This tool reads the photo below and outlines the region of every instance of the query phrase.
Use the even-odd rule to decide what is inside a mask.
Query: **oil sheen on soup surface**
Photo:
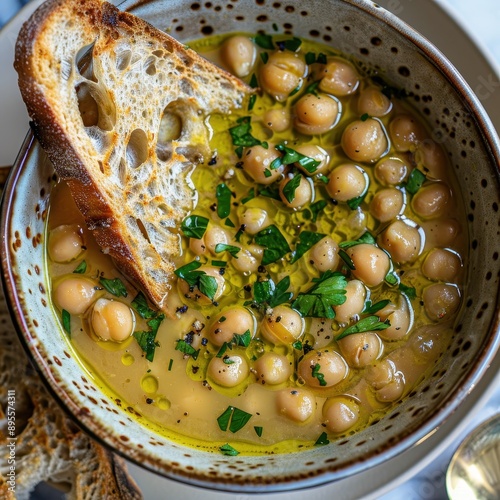
[[[182,224],[174,290],[169,299],[171,318],[157,311],[126,281],[93,241],[62,182],[53,191],[47,241],[54,307],[81,359],[133,413],[159,431],[178,441],[226,454],[280,452],[304,449],[358,431],[391,409],[423,381],[447,347],[460,302],[465,239],[462,229],[462,207],[445,153],[402,92],[385,83],[378,75],[366,76],[346,58],[327,47],[292,37],[234,35],[194,41],[190,46],[259,89],[240,112],[208,119],[213,156],[195,168],[192,178],[198,194],[198,205]],[[167,142],[179,135],[183,119],[173,113],[165,118],[161,140]]]

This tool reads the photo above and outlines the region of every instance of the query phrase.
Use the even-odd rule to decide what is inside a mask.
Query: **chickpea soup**
[[[391,410],[424,380],[447,348],[460,305],[466,245],[460,200],[445,153],[401,90],[393,88],[376,74],[365,75],[354,63],[331,48],[289,36],[237,34],[196,40],[190,46],[257,89],[241,111],[207,117],[213,155],[191,173],[198,198],[197,206],[178,229],[180,255],[176,261],[176,278],[166,311],[157,311],[97,246],[62,181],[53,190],[47,233],[47,250],[54,308],[72,345],[91,375],[97,378],[131,415],[176,441],[226,455],[290,452],[324,444],[362,429]],[[174,139],[183,117],[168,115],[162,140]]]

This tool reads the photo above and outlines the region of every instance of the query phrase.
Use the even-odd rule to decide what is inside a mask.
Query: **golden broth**
[[[212,158],[197,167],[191,176],[198,194],[198,204],[192,212],[227,234],[233,251],[200,251],[183,235],[181,255],[175,262],[178,268],[195,261],[220,269],[225,285],[223,296],[205,306],[192,298],[197,292],[171,294],[168,306],[171,316],[162,321],[155,339],[154,360],[149,362],[134,335],[122,342],[101,341],[90,327],[91,306],[84,314],[70,314],[71,345],[93,376],[101,380],[111,394],[117,395],[130,412],[173,440],[224,453],[275,453],[304,449],[362,429],[394,407],[422,381],[447,347],[453,324],[453,313],[443,318],[431,318],[423,300],[424,289],[447,280],[426,277],[421,270],[430,251],[437,247],[464,258],[465,237],[461,231],[461,207],[445,156],[426,131],[426,143],[440,157],[438,180],[453,194],[438,216],[421,217],[412,209],[414,195],[407,192],[408,172],[403,181],[392,186],[404,195],[404,204],[397,216],[381,223],[371,204],[375,194],[388,187],[374,173],[378,161],[357,162],[370,184],[357,209],[342,201],[333,202],[326,186],[333,167],[351,162],[341,146],[343,130],[355,120],[367,121],[373,117],[359,114],[358,97],[366,88],[383,88],[366,76],[359,77],[359,87],[352,95],[336,97],[341,117],[332,129],[324,133],[311,135],[298,134],[292,126],[279,133],[266,126],[265,113],[270,109],[282,109],[292,117],[296,104],[323,66],[318,62],[310,64],[300,91],[279,103],[267,93],[258,94],[252,110],[242,109],[230,115],[210,117]],[[379,235],[396,220],[413,220],[422,239],[422,248],[417,249],[418,256],[401,265],[392,262],[388,278],[375,286],[364,286],[365,308],[347,321],[304,316],[304,332],[297,341],[270,343],[262,334],[261,326],[274,308],[256,303],[254,283],[272,279],[275,285],[288,276],[293,297],[284,302],[291,304],[323,276],[311,258],[310,247],[299,259],[292,259],[304,231],[331,236],[337,244],[359,239],[364,234]],[[239,118],[252,115],[251,134],[261,142],[283,144],[292,149],[304,144],[321,146],[329,155],[328,167],[322,174],[300,174],[313,188],[313,198],[301,208],[288,208],[279,197],[279,181],[267,186],[255,183],[242,164],[249,147],[238,152],[228,129],[236,126]],[[69,263],[48,262],[56,294],[59,283],[71,277],[86,277],[96,282],[95,298],[105,297],[131,304],[137,293],[96,245],[72,200],[67,186],[58,182],[52,194],[47,240],[57,226],[79,224],[84,244],[83,253]],[[254,261],[262,258],[263,245],[256,245],[254,236],[240,229],[242,216],[250,207],[265,210],[271,225],[276,226],[291,248],[274,262],[245,273],[236,269],[238,253],[247,250]],[[248,345],[215,345],[204,336],[217,314],[237,305],[249,308],[258,330]],[[303,356],[315,351],[340,353],[345,362],[347,374],[335,385],[321,386],[321,364],[312,365],[313,384],[296,373]],[[376,326],[365,331],[380,344],[380,353],[366,365],[355,366],[368,348],[364,343],[357,354],[344,354],[336,337],[368,316],[377,316]],[[365,310],[385,299],[401,309],[408,305],[409,331],[400,338],[383,340],[385,319]],[[207,375],[209,362],[218,356],[231,364],[230,356],[240,353],[250,368],[243,381],[227,388]],[[269,351],[281,355],[292,369],[291,374],[277,384],[263,383],[255,363]],[[345,429],[334,431],[325,410],[337,395],[354,406],[358,419]],[[313,406],[304,423],[283,409],[279,394],[304,389]],[[394,89],[384,88],[391,96],[391,111],[376,119],[388,138],[395,117],[410,114],[417,123],[420,119],[404,98],[393,97]],[[392,140],[382,157],[403,160],[409,171],[417,168],[427,173],[425,157],[417,141],[409,152],[396,151]],[[218,49],[226,36],[195,41],[189,46],[223,65]],[[218,419],[227,411],[235,419],[234,408],[250,416],[248,422],[233,432]],[[126,287],[126,296],[115,297],[98,283],[101,278],[119,278]],[[402,389],[394,395],[389,384],[377,382],[380,372],[390,366]],[[304,40],[299,53],[332,56],[338,55],[330,49]],[[229,213],[219,218],[218,206],[223,200],[215,194],[222,183],[230,189]],[[258,75],[270,50],[260,49],[252,72],[245,78],[249,83],[253,74]],[[331,271],[354,279],[346,255]],[[148,322],[135,312],[135,331],[148,331]],[[453,286],[459,286],[464,273],[461,265],[451,280]],[[436,183],[428,176],[420,190]],[[83,261],[87,269],[74,272]],[[55,299],[58,317],[63,314]],[[275,41],[288,38],[275,35]],[[355,247],[344,246],[344,253]],[[300,175],[291,165],[293,175]]]

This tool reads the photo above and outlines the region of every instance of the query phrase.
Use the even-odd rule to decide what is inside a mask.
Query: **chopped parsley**
[[[361,244],[370,244],[375,245],[376,243],[376,239],[371,233],[367,231],[361,237],[356,240],[350,240],[343,242],[339,243],[340,248],[345,249]]]
[[[347,328],[340,334],[334,338],[338,341],[352,334],[359,333],[374,331],[383,330],[391,326],[389,320],[385,320],[384,322],[381,322],[379,316],[372,315],[364,318],[360,320],[353,325]]]
[[[241,203],[244,204],[255,198],[256,195],[255,190],[253,187],[249,190],[248,195],[241,199]]]
[[[295,250],[292,255],[291,263],[295,262],[317,243],[325,237],[325,234],[318,233],[309,231],[302,231],[299,235],[299,241],[296,246]]]
[[[298,311],[302,316],[333,319],[336,316],[332,306],[340,305],[344,303],[346,299],[346,290],[347,282],[345,276],[339,272],[327,271],[319,278],[312,279],[314,284],[309,290],[299,293],[297,297],[292,304],[292,307]]]
[[[296,164],[304,168],[308,173],[314,173],[321,162],[311,157],[302,154],[286,146],[285,143],[281,143],[277,145],[276,144],[275,149],[284,154],[282,156],[278,157],[270,163],[270,169],[276,169],[284,165]]]
[[[122,281],[118,278],[112,279],[100,278],[99,282],[108,292],[115,296],[120,297],[120,296],[127,297],[127,291],[125,286]]]
[[[70,313],[66,310],[62,309],[61,315],[62,323],[64,329],[68,336],[71,336],[71,317]]]
[[[314,444],[316,446],[325,445],[329,444],[330,440],[329,442],[326,432],[323,432],[318,438]]]
[[[404,283],[399,283],[399,290],[404,294],[411,300],[415,300],[417,298],[416,289],[413,287],[402,284]]]
[[[422,172],[415,167],[411,172],[405,185],[406,191],[411,194],[415,194],[421,187],[426,180],[426,176]]]
[[[86,272],[87,268],[87,264],[85,260],[82,260],[78,265],[73,271],[73,273],[79,274],[83,274]]]
[[[312,376],[318,380],[320,386],[325,386],[328,384],[327,383],[324,377],[324,374],[320,372],[321,367],[319,363],[317,363],[311,366],[312,373]]]
[[[323,210],[327,205],[327,204],[326,200],[317,200],[319,201],[312,203],[309,207],[310,212],[311,210],[312,216],[312,221],[316,223],[318,215],[323,211]]]
[[[217,184],[216,190],[217,208],[217,214],[222,220],[230,215],[231,202],[232,192],[225,183]]]
[[[254,41],[256,45],[264,49],[271,50],[275,49],[273,39],[271,35],[263,34],[259,34],[255,36]]]
[[[221,243],[217,243],[214,249],[215,253],[227,252],[231,254],[234,258],[238,258],[237,255],[240,250],[241,250],[240,247],[239,247],[232,245]]]
[[[201,267],[201,263],[197,261],[193,261],[175,270],[174,273],[180,278],[186,281],[191,289],[197,287],[199,291],[213,301],[218,287],[216,279],[212,276],[208,275],[203,271],[197,269]]]
[[[142,292],[138,292],[138,293],[131,303],[132,308],[144,319],[149,319],[155,317],[158,312],[150,308],[147,302],[146,298]]]
[[[217,420],[219,427],[223,432],[228,430],[233,433],[235,433],[243,428],[248,422],[252,416],[252,414],[248,413],[233,406],[228,406],[226,410],[217,418]]]
[[[201,239],[205,233],[208,225],[208,219],[202,216],[196,215],[191,215],[182,220],[181,228],[185,236],[190,238]]]
[[[261,263],[264,266],[278,261],[291,251],[291,250],[286,239],[275,225],[271,225],[258,232],[255,236],[255,243],[264,247],[263,255]]]
[[[339,257],[341,258],[346,265],[349,270],[355,270],[356,268],[350,256],[341,247],[338,252]]]
[[[236,122],[238,124],[228,129],[232,139],[233,145],[238,146],[236,153],[240,158],[243,152],[243,147],[250,147],[262,144],[261,141],[252,136],[251,131],[251,117],[247,116],[239,118]]]
[[[236,456],[240,453],[237,450],[227,443],[219,447],[219,449],[222,453],[223,454],[229,456]]]
[[[274,282],[270,277],[266,280],[256,281],[253,286],[253,301],[246,302],[244,305],[249,305],[253,304],[259,308],[265,309],[268,307],[273,308],[283,303],[287,302],[292,299],[293,293],[288,291],[290,284],[290,276],[286,276],[276,284]]]
[[[151,330],[146,331],[137,331],[132,334],[145,354],[146,359],[151,362],[153,361],[156,347],[160,346],[156,340],[156,336],[160,325],[164,318],[164,314],[160,314],[146,322],[150,329]]]
[[[254,430],[257,436],[260,437],[262,436],[263,431],[263,427],[261,426],[254,426]]]
[[[366,301],[365,306],[362,312],[368,314],[373,314],[379,311],[385,307],[391,302],[389,301],[391,300],[385,299],[372,304],[371,300]]]
[[[289,203],[293,202],[295,198],[295,193],[301,182],[302,178],[302,174],[296,174],[285,184],[282,191],[285,198]]]
[[[184,340],[179,338],[176,342],[175,350],[177,350],[181,352],[186,355],[190,356],[195,360],[197,360],[200,350],[196,350],[193,346]]]

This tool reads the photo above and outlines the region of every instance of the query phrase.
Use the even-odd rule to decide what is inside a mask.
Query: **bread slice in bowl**
[[[214,112],[228,113],[241,105],[252,90],[238,79],[207,61],[168,35],[136,17],[100,0],[47,0],[23,26],[17,41],[14,65],[19,77],[19,87],[30,116],[34,133],[51,160],[58,175],[68,183],[75,201],[102,250],[112,256],[120,270],[139,286],[160,309],[167,310],[166,298],[172,285],[174,266],[172,260],[180,251],[179,227],[182,220],[194,207],[197,197],[189,178],[194,166],[210,155],[205,117]]]

